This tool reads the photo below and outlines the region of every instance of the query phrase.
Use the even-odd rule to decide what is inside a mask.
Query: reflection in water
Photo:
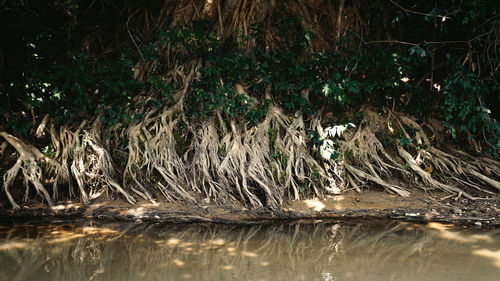
[[[26,225],[10,227],[0,226],[0,280],[233,280],[464,280],[497,280],[500,275],[500,231],[466,231],[450,226],[439,224],[419,225],[401,222],[369,223],[333,223],[319,222],[307,224],[299,223],[247,227],[203,224],[171,225],[101,224],[89,222],[82,225]]]

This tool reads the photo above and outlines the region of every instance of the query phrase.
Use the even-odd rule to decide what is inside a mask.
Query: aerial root
[[[389,118],[393,117],[395,122],[406,138],[412,138],[405,128],[411,127],[417,129],[413,137],[415,142],[410,145],[416,152],[415,156],[411,155],[407,147],[397,144],[397,155],[390,156],[371,128],[381,127],[378,114],[366,109],[366,116],[354,134],[346,140],[338,140],[341,157],[336,163],[343,163],[347,173],[343,175],[345,181],[355,189],[359,189],[359,185],[367,181],[375,183],[394,193],[404,196],[409,196],[409,191],[403,187],[393,184],[388,180],[395,172],[407,178],[411,178],[409,170],[416,174],[422,181],[423,185],[417,185],[425,191],[436,188],[451,193],[471,199],[479,198],[465,191],[462,187],[471,187],[483,193],[493,194],[480,186],[484,183],[500,191],[500,182],[494,178],[499,176],[500,163],[488,158],[475,158],[460,151],[461,157],[446,153],[432,146],[422,127],[415,121],[401,114],[389,115]],[[461,186],[447,183],[450,179],[455,179]],[[407,165],[405,169],[402,163]],[[395,159],[399,156],[399,160]]]
[[[219,152],[224,148],[219,147],[219,137],[215,123],[215,120],[212,118],[203,125],[196,128],[192,128],[193,140],[191,147],[185,154],[184,160],[187,160],[190,153],[193,153],[188,170],[193,177],[190,182],[193,190],[198,189],[203,193],[207,200],[218,202],[223,204],[232,202],[233,203],[238,201],[233,194],[235,192],[228,189],[229,186],[221,183],[218,177],[217,170],[221,163]],[[239,194],[240,198],[243,198],[240,189]],[[201,185],[201,190],[197,187]]]
[[[25,200],[27,199],[30,184],[51,206],[58,195],[58,185],[66,182],[69,186],[69,195],[74,196],[72,181],[76,180],[80,199],[85,203],[110,190],[118,192],[131,204],[136,202],[134,195],[155,203],[154,195],[161,194],[167,202],[180,201],[199,202],[200,198],[219,204],[238,204],[279,209],[287,199],[299,200],[311,196],[321,197],[327,194],[337,194],[346,190],[349,186],[358,191],[368,183],[379,185],[389,192],[403,196],[410,196],[410,191],[391,179],[395,175],[410,179],[416,174],[423,184],[416,185],[423,190],[437,189],[471,199],[479,199],[477,193],[496,196],[484,186],[494,187],[494,191],[500,191],[500,163],[488,158],[476,158],[462,152],[446,153],[432,146],[422,127],[415,121],[405,116],[391,113],[383,122],[378,114],[365,109],[366,116],[355,130],[349,130],[341,137],[334,140],[339,159],[317,159],[313,148],[309,147],[306,129],[323,133],[320,117],[313,116],[305,122],[301,111],[289,116],[276,106],[270,105],[265,119],[249,128],[246,121],[233,118],[224,121],[221,112],[200,122],[184,115],[184,102],[189,84],[198,74],[199,64],[193,63],[186,75],[182,68],[177,68],[174,75],[182,87],[176,91],[174,105],[169,104],[148,111],[141,122],[112,127],[114,140],[101,141],[102,125],[97,119],[89,125],[84,121],[75,131],[63,126],[57,130],[48,123],[40,131],[48,130],[55,153],[50,157],[6,132],[0,132],[5,141],[0,146],[0,155],[9,144],[18,152],[18,158],[14,165],[3,175],[5,192],[13,207],[20,208],[8,190],[21,173],[26,187]],[[375,133],[390,120],[404,135],[396,137],[411,138],[416,141],[405,147],[397,143],[394,151],[387,150]],[[109,148],[112,143],[119,143],[119,137],[128,141],[127,152],[119,152],[127,156],[123,174],[115,166]],[[43,185],[49,182],[53,184],[52,198]],[[408,126],[416,129],[415,135],[407,134]],[[472,188],[476,193],[468,192]]]
[[[244,203],[247,199],[251,206],[264,206],[260,199],[250,190],[248,175],[247,169],[249,148],[244,147],[242,139],[239,130],[236,126],[236,121],[231,119],[230,124],[231,130],[222,140],[221,144],[227,151],[219,167],[217,167],[217,173],[220,180],[227,186],[236,188],[237,192]]]
[[[460,156],[455,156],[432,147],[426,151],[431,155],[425,159],[440,171],[450,177],[462,178],[462,180],[470,184],[476,185],[479,183],[483,183],[492,187],[496,190],[500,192],[500,182],[493,177],[500,177],[499,171],[500,169],[500,163],[491,159],[483,158],[476,158],[470,155],[468,155],[462,152],[456,153]],[[468,161],[461,159],[460,155],[467,157]]]
[[[143,190],[143,181],[161,192],[169,200],[185,199],[195,201],[195,194],[199,193],[207,200],[222,203],[237,201],[252,206],[266,206],[272,208],[280,208],[289,188],[292,199],[299,199],[303,184],[312,185],[315,195],[320,196],[324,193],[316,187],[317,181],[326,180],[326,174],[321,166],[310,154],[307,144],[307,139],[301,115],[292,121],[276,107],[271,106],[265,119],[254,127],[247,129],[247,124],[233,119],[226,122],[221,117],[220,113],[204,122],[202,126],[195,122],[190,123],[183,115],[183,102],[189,82],[197,72],[194,66],[189,75],[182,75],[185,87],[176,95],[177,103],[154,115],[149,115],[140,123],[127,129],[129,156],[123,178],[128,178]],[[181,155],[177,155],[174,129],[178,133],[180,121],[185,125],[182,135],[189,134],[187,150]],[[276,132],[271,149],[269,134],[271,129]],[[319,173],[320,179],[314,181],[310,175],[315,172]],[[154,173],[161,179],[152,182],[148,180]],[[272,158],[273,151],[277,154]]]
[[[363,120],[352,137],[344,141],[339,141],[340,145],[339,150],[344,162],[344,165],[347,172],[344,176],[349,184],[355,189],[359,190],[359,183],[363,184],[366,180],[377,184],[383,187],[389,192],[398,194],[405,197],[409,196],[410,192],[406,189],[395,184],[390,183],[381,177],[390,178],[395,171],[403,175],[408,175],[407,171],[389,155],[370,127],[371,121],[366,119],[374,114],[367,114],[368,117]]]
[[[117,175],[110,154],[100,143],[97,136],[101,132],[95,128],[101,127],[94,121],[93,128],[90,132],[85,131],[82,140],[80,140],[81,129],[86,127],[87,122],[83,122],[75,132],[71,132],[68,128],[62,127],[58,133],[52,125],[49,129],[50,135],[55,155],[50,157],[43,154],[36,147],[26,144],[17,138],[5,132],[0,132],[0,135],[18,152],[18,158],[15,164],[3,175],[4,189],[10,202],[15,209],[20,208],[9,191],[9,189],[21,171],[26,189],[24,200],[28,200],[29,188],[30,184],[34,186],[36,191],[52,206],[54,201],[58,196],[58,185],[63,184],[69,184],[69,197],[74,196],[71,174],[76,181],[79,189],[80,200],[85,203],[89,203],[90,199],[96,198],[102,194],[107,186],[122,194],[129,203],[135,203],[135,199],[116,182]],[[52,198],[42,183],[52,183],[53,187]]]
[[[236,201],[253,206],[266,206],[272,208],[279,208],[283,203],[288,193],[291,199],[300,199],[300,188],[306,184],[313,185],[314,193],[318,196],[323,195],[315,186],[310,175],[318,170],[326,181],[326,176],[320,165],[308,152],[306,135],[303,121],[300,115],[292,121],[275,107],[271,106],[264,120],[247,130],[246,124],[233,119],[229,121],[230,132],[226,132],[224,123],[219,121],[221,128],[217,128],[215,118],[210,119],[202,128],[192,129],[194,135],[192,145],[185,155],[184,160],[191,161],[190,172],[193,176],[192,185],[200,186],[204,195],[209,199],[219,199],[215,202]],[[219,141],[218,131],[225,133]]]
[[[143,121],[136,124],[131,124],[126,131],[126,137],[128,141],[128,158],[123,177],[125,185],[137,187],[136,192],[151,201],[152,198],[148,189],[158,190],[163,194],[167,201],[182,200],[197,202],[190,191],[200,192],[198,186],[190,183],[188,175],[188,167],[177,153],[174,132],[180,122],[184,121],[183,104],[190,83],[197,73],[200,66],[200,60],[189,65],[190,69],[187,75],[180,69],[174,69],[172,73],[173,79],[178,79],[182,87],[175,95],[176,103],[172,106],[164,106],[159,112],[153,110],[147,114]]]
[[[97,139],[88,132],[86,132],[84,136],[85,142],[91,147],[95,154],[97,158],[95,160],[94,167],[92,167],[96,170],[92,173],[85,173],[89,177],[99,177],[102,182],[113,188],[124,196],[127,201],[131,204],[134,204],[136,201],[134,197],[133,197],[121,187],[119,183],[115,180],[116,176],[115,168],[113,167],[113,163],[108,151],[104,148],[98,143]]]
[[[476,199],[473,196],[456,187],[450,185],[444,184],[432,178],[431,174],[424,170],[419,166],[415,160],[405,149],[398,145],[398,152],[401,157],[408,163],[410,167],[423,181],[425,185],[432,187],[436,187],[448,192],[453,193],[461,194],[470,199]]]
[[[129,186],[131,190],[140,196],[144,199],[154,203],[154,200],[151,194],[146,188],[142,183],[147,181],[141,178],[138,179],[138,173],[135,172],[134,168],[137,169],[138,163],[134,163],[135,159],[140,159],[140,155],[137,154],[141,152],[138,141],[139,141],[141,130],[140,125],[136,125],[128,127],[126,134],[129,140],[128,145],[128,153],[129,151],[127,162],[124,170],[122,182],[123,186]],[[132,180],[132,183],[129,183],[129,180]]]
[[[488,185],[500,191],[500,182],[494,178],[499,176],[500,163],[488,158],[476,158],[459,151],[462,157],[446,153],[432,146],[425,132],[417,122],[404,115],[390,113],[387,121],[392,117],[394,122],[392,126],[387,128],[390,132],[394,130],[394,124],[399,124],[399,128],[406,138],[416,140],[409,145],[416,153],[415,157],[411,155],[407,147],[397,144],[397,155],[389,155],[382,144],[371,129],[390,126],[381,122],[378,114],[365,108],[365,117],[352,137],[346,137],[346,141],[338,140],[340,157],[337,163],[343,163],[347,172],[343,175],[346,182],[355,189],[359,189],[359,185],[369,181],[377,184],[389,191],[404,196],[409,196],[409,191],[402,187],[391,183],[389,179],[395,172],[406,178],[410,178],[410,171],[414,173],[422,180],[423,184],[417,185],[425,191],[436,188],[451,193],[471,199],[480,199],[465,191],[462,187],[472,187],[482,193],[493,194],[481,187],[481,183]],[[411,137],[407,130],[408,126],[416,129],[415,134]],[[454,179],[462,186],[447,183],[450,179]]]
[[[397,194],[404,197],[408,197],[411,193],[407,190],[401,187],[396,185],[390,184],[386,181],[375,175],[372,175],[355,167],[350,165],[345,165],[346,169],[356,178],[363,178],[379,185],[385,188],[389,191]]]
[[[47,201],[50,206],[53,206],[53,201],[49,194],[41,182],[42,176],[42,170],[38,163],[42,161],[49,167],[58,166],[56,162],[46,157],[36,148],[26,144],[19,139],[5,132],[0,131],[0,135],[16,150],[19,156],[15,164],[3,175],[4,185],[4,189],[10,202],[14,209],[20,209],[19,205],[14,200],[8,189],[12,185],[20,170],[22,172],[26,189],[28,190],[30,182],[34,186],[37,193],[42,195],[43,198]]]
[[[400,123],[416,129],[415,137],[416,145],[411,145],[414,148],[421,144],[421,148],[417,149],[417,154],[415,158],[404,148],[398,145],[398,153],[406,162],[410,167],[422,180],[426,186],[436,188],[471,199],[478,199],[457,186],[443,183],[443,181],[454,179],[465,187],[472,187],[483,193],[492,194],[478,186],[482,183],[488,185],[500,192],[500,182],[492,178],[495,176],[500,176],[498,171],[500,167],[500,163],[494,160],[486,158],[477,158],[462,152],[457,152],[458,156],[453,155],[442,151],[432,146],[422,127],[415,121],[405,116],[401,115],[396,117]],[[410,137],[403,126],[400,125],[402,130],[407,137]],[[439,181],[434,178],[439,178]],[[466,158],[466,160],[461,159]]]
[[[129,128],[127,135],[129,142],[128,149],[129,153],[129,157],[126,165],[124,178],[129,177],[132,179],[132,184],[137,185],[144,195],[149,194],[142,181],[152,187],[157,188],[170,200],[185,199],[195,202],[195,199],[186,191],[185,186],[188,182],[186,167],[182,160],[175,150],[176,141],[174,135],[174,127],[177,121],[172,119],[174,112],[161,112],[159,118],[153,121],[145,120],[139,125]],[[161,179],[164,183],[159,183]]]
[[[285,131],[285,135],[277,139],[276,143],[279,148],[286,152],[286,155],[289,159],[286,164],[286,175],[285,186],[291,185],[293,189],[294,193],[293,199],[299,200],[298,192],[302,184],[307,183],[311,183],[315,196],[322,197],[326,193],[331,193],[326,183],[331,178],[328,173],[320,163],[312,156],[307,144],[308,140],[305,128],[305,124],[301,113],[297,112],[291,122],[289,123],[285,115],[279,109],[275,107],[274,112],[277,121],[275,126],[281,123]],[[312,174],[317,174],[317,180],[312,179]],[[317,185],[321,186],[320,190]]]

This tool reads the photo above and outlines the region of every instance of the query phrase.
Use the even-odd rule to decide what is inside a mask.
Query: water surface
[[[321,222],[305,223],[298,222],[275,225],[251,226],[237,226],[202,224],[181,224],[157,225],[87,222],[75,224],[62,224],[42,225],[34,224],[12,225],[0,225],[0,280],[236,280],[399,280],[500,280],[500,230],[488,230],[466,229],[440,224],[419,225],[402,222]]]

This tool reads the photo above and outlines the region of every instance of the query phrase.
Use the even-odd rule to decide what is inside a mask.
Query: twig
[[[380,43],[389,43],[400,44],[414,46],[418,46],[420,45],[415,43],[402,41],[396,40],[375,40],[377,41],[372,41],[364,42],[366,46],[367,44]]]
[[[450,15],[457,13],[459,10],[459,8],[450,13],[449,13],[445,15],[436,15],[425,13],[420,12],[407,9],[403,7],[397,3],[392,0],[390,2],[392,3],[399,8],[406,12],[415,14],[420,15],[431,17],[441,18],[448,19]],[[461,4],[461,2],[459,6],[460,8]]]
[[[218,0],[217,3],[218,19],[219,19],[220,31],[221,39],[223,39],[224,32],[223,28],[222,11],[220,3],[222,1]]]
[[[337,17],[337,23],[336,21],[337,26],[336,37],[337,41],[341,42],[340,41],[341,25],[342,18],[342,14],[345,1],[346,0],[341,0],[339,5],[339,9]],[[338,46],[336,46],[337,51],[338,50]]]
[[[129,23],[130,19],[140,10],[136,10],[133,14],[129,16],[126,23],[127,31],[133,43],[140,55],[143,60],[145,60],[145,59],[141,51],[133,37],[129,29]]]

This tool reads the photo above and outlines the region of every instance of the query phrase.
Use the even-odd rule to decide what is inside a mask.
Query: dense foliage
[[[134,14],[148,13],[161,6],[160,2],[117,3],[106,1],[93,2],[68,0],[51,3],[43,1],[2,1],[3,31],[7,34],[2,43],[2,72],[1,91],[5,101],[0,105],[1,125],[8,130],[26,134],[34,121],[49,112],[55,123],[76,122],[99,113],[106,124],[142,117],[133,115],[134,97],[150,91],[162,93],[153,102],[168,102],[169,94],[177,85],[163,81],[161,76],[173,58],[165,57],[165,46],[169,46],[175,59],[188,60],[198,55],[208,61],[207,65],[200,71],[204,78],[192,85],[187,103],[189,113],[194,116],[207,116],[220,109],[227,115],[245,117],[251,124],[259,121],[266,110],[264,91],[269,84],[272,98],[291,111],[299,108],[308,113],[315,113],[325,102],[329,105],[324,110],[337,112],[369,103],[378,107],[386,106],[409,112],[420,119],[436,112],[453,138],[472,138],[479,142],[487,153],[495,155],[499,148],[500,126],[498,122],[499,95],[498,26],[497,5],[495,1],[459,1],[430,3],[422,1],[407,10],[399,4],[384,1],[371,4],[349,3],[370,26],[360,30],[352,29],[343,33],[337,45],[315,51],[312,41],[317,40],[314,31],[303,28],[300,21],[285,9],[275,11],[278,20],[271,30],[265,30],[262,25],[251,26],[246,36],[222,39],[213,27],[218,23],[200,19],[186,26],[169,26],[161,21],[162,27],[152,26],[147,34],[130,34],[131,24],[144,25]],[[133,67],[140,57],[154,65],[144,79],[134,79]],[[255,101],[237,92],[234,85],[244,83],[249,92],[255,93]],[[266,31],[271,32],[277,42],[272,50],[265,44]],[[300,93],[305,89],[310,90],[309,102]]]

